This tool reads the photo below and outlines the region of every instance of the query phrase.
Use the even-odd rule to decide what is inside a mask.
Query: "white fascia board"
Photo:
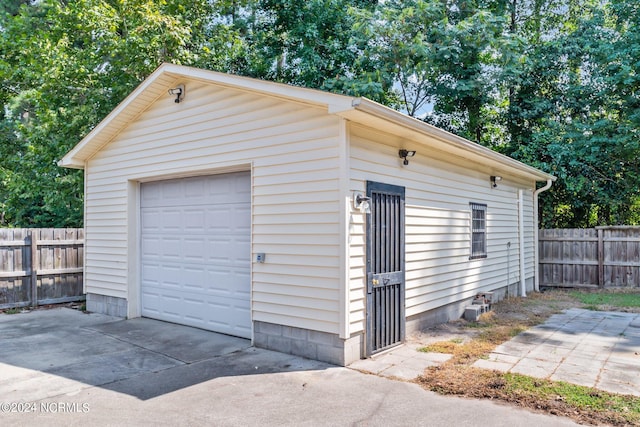
[[[67,159],[67,155],[65,157],[57,162],[57,165],[61,167],[69,168],[74,169],[84,169],[86,164],[76,161],[72,158]]]
[[[353,97],[346,96],[323,91],[296,86],[270,81],[202,69],[171,64],[163,64],[163,70],[168,73],[173,74],[177,77],[184,77],[199,80],[207,83],[211,83],[226,87],[259,93],[288,100],[296,101],[328,107],[330,111],[335,109],[336,111],[352,108]]]

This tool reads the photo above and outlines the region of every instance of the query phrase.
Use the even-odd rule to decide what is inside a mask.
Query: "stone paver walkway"
[[[640,396],[640,313],[601,312],[578,309],[571,309],[559,314],[552,316],[543,324],[528,330],[496,348],[487,359],[474,362],[476,367],[523,374],[539,378],[544,378],[597,388],[605,391]]]
[[[528,330],[496,348],[488,358],[475,361],[474,366],[481,368],[521,374],[592,387],[610,392],[640,396],[640,313],[600,312],[581,309],[570,309],[551,317],[543,324]],[[427,367],[440,364],[449,359],[451,355],[435,353],[425,353],[418,351],[425,343],[411,342],[375,356],[352,363],[349,368],[382,376],[407,380],[411,380],[423,374]]]
[[[446,354],[420,352],[418,349],[425,346],[413,343],[403,345],[367,359],[363,359],[350,364],[349,368],[390,378],[397,378],[405,380],[412,380],[423,374],[427,367],[439,365],[452,357],[452,355]]]

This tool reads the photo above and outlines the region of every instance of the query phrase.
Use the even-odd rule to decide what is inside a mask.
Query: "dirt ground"
[[[541,323],[549,317],[566,309],[583,307],[582,303],[571,297],[565,290],[546,290],[539,293],[532,293],[526,298],[507,298],[493,305],[489,314],[495,318],[500,317],[500,324],[525,324],[532,326]],[[463,319],[459,319],[427,329],[407,337],[408,342],[427,344],[451,340],[467,342],[478,336],[481,332],[481,328],[474,327],[468,322]]]

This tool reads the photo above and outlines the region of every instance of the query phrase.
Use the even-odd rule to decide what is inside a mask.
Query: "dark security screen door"
[[[404,209],[405,199],[405,189],[402,187],[367,181],[367,195],[370,199],[371,213],[367,215],[367,355],[371,355],[403,342],[405,333],[405,275],[404,271],[405,257]]]

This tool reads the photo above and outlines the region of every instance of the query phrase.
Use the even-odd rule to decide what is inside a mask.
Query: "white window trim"
[[[470,254],[469,258],[470,260],[487,258],[487,205],[481,203],[469,202],[470,212]],[[483,212],[483,218],[476,218],[474,214],[477,212]],[[482,239],[479,243],[477,240],[478,236]],[[482,247],[478,247],[480,244]]]

